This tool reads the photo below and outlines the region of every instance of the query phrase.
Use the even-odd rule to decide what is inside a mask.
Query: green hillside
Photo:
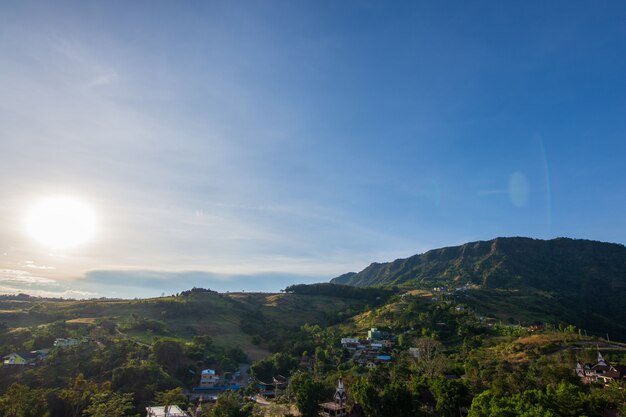
[[[177,338],[183,341],[192,339],[197,336],[210,336],[216,344],[226,347],[239,347],[252,359],[258,359],[277,349],[289,334],[304,324],[330,325],[361,310],[365,305],[365,301],[334,296],[317,296],[302,294],[236,293],[222,294],[204,290],[184,291],[178,296],[133,300],[62,300],[5,296],[0,298],[0,321],[10,333],[0,334],[0,344],[6,345],[4,350],[22,349],[18,341],[26,337],[17,337],[15,342],[11,341],[13,335],[27,333],[43,333],[47,325],[55,324],[55,328],[73,329],[82,328],[83,333],[88,334],[104,326],[119,336],[149,344],[157,337]],[[65,334],[51,334],[47,335],[50,341]]]
[[[610,332],[615,337],[626,340],[626,312],[622,302],[626,297],[626,249],[623,245],[584,240],[561,238],[550,240],[540,240],[515,237],[468,243],[460,246],[437,249],[405,259],[400,259],[387,263],[374,263],[359,273],[349,274],[333,279],[331,283],[359,286],[381,286],[396,285],[406,289],[429,288],[440,286],[460,287],[470,283],[467,293],[467,301],[478,309],[510,320],[568,322],[593,332],[602,333]]]

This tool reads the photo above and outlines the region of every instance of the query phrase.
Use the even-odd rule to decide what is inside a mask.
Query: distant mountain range
[[[588,329],[617,332],[626,340],[626,246],[619,244],[564,238],[545,240],[517,237],[467,243],[463,245],[432,250],[425,253],[387,263],[373,263],[359,273],[348,273],[333,279],[330,283],[358,286],[397,286],[408,289],[438,286],[460,286],[470,283],[475,290],[471,292],[475,302],[486,309],[498,310],[506,314],[507,300],[513,312],[522,309],[527,313],[524,318],[563,320]]]

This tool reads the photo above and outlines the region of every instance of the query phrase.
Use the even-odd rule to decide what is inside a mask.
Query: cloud
[[[104,73],[95,77],[89,82],[87,84],[88,87],[95,87],[99,86],[106,85],[113,83],[118,76],[116,72],[114,71],[112,72]]]
[[[23,266],[23,267],[40,270],[54,270],[57,268],[53,266],[38,265],[36,264],[32,261],[24,261]]]
[[[56,291],[36,289],[31,289],[25,290],[22,288],[6,286],[0,285],[0,294],[13,294],[26,293],[30,295],[39,297],[58,298],[93,298],[97,294],[86,291],[82,291],[78,290],[68,289],[61,291]]]
[[[208,288],[219,292],[236,291],[246,291],[277,292],[289,285],[299,283],[311,283],[327,281],[327,277],[301,275],[272,272],[252,274],[226,274],[202,271],[184,271],[124,270],[101,270],[88,272],[83,279],[76,280],[69,284],[81,291],[94,292],[104,296],[125,298],[138,297],[142,298],[158,296],[163,293],[168,294],[176,293],[196,287]]]
[[[8,282],[30,284],[48,284],[57,285],[57,281],[53,280],[53,279],[31,275],[28,271],[12,269],[0,269],[0,282]]]

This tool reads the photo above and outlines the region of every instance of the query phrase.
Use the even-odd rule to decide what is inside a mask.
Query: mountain
[[[345,274],[332,280],[331,283],[358,286],[397,286],[408,289],[442,286],[461,286],[470,283],[474,289],[470,293],[470,299],[483,310],[501,313],[511,319],[555,320],[572,323],[582,328],[601,332],[610,331],[617,332],[626,340],[626,309],[623,304],[626,299],[626,246],[619,244],[564,238],[545,240],[517,237],[467,243],[463,245],[432,250],[425,253],[387,263],[373,263],[359,273]]]

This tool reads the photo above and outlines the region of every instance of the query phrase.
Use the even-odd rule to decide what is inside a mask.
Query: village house
[[[77,339],[69,338],[56,338],[53,344],[54,347],[68,347],[77,345],[81,343],[81,341]]]
[[[321,412],[318,414],[323,417],[346,417],[348,416],[346,403],[347,399],[347,395],[344,388],[343,382],[341,378],[339,378],[338,385],[334,397],[334,401],[332,402],[323,403],[319,404]]]
[[[160,406],[146,407],[147,417],[188,417],[188,414],[182,410],[176,405],[169,405],[165,406]]]
[[[201,373],[201,378],[199,388],[213,388],[219,385],[221,379],[219,375],[214,369],[204,369]]]
[[[378,330],[377,328],[371,328],[368,332],[367,340],[370,341],[375,341],[384,340],[388,338],[389,338],[389,332],[385,331]]]
[[[343,348],[345,348],[349,350],[355,350],[362,349],[365,347],[358,338],[342,338],[341,340],[341,344]]]
[[[384,348],[388,349],[392,349],[395,345],[395,342],[391,340],[384,340],[383,342]]]
[[[364,413],[362,407],[358,403],[353,405],[349,412],[348,410],[347,403],[347,396],[342,379],[340,377],[338,383],[334,396],[333,401],[319,404],[320,411],[319,412],[319,416],[324,417],[364,417]]]
[[[371,343],[369,346],[368,352],[369,351],[379,351],[383,349],[383,344],[381,343]]]
[[[543,330],[544,326],[541,324],[537,324],[539,325],[532,325],[527,327],[527,331],[531,332],[535,332]]]
[[[622,365],[617,365],[613,366],[606,362],[606,361],[599,351],[596,364],[582,364],[578,361],[575,371],[577,376],[581,378],[583,383],[591,383],[600,382],[606,384],[612,381],[626,380],[626,366]]]
[[[3,364],[6,366],[24,366],[29,365],[33,366],[47,355],[47,351],[39,350],[38,351],[24,352],[15,352],[10,354],[3,357]]]

